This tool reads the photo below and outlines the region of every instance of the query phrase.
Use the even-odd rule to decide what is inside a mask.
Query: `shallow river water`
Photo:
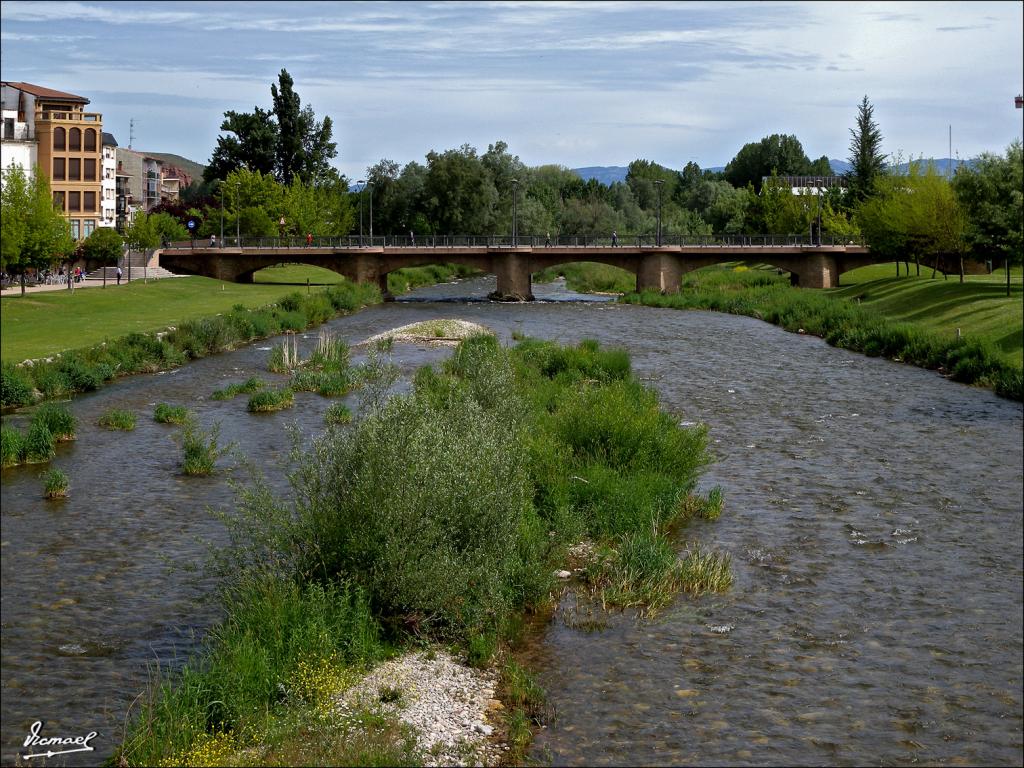
[[[649,309],[592,301],[508,305],[448,300],[485,297],[493,279],[426,288],[405,301],[377,306],[327,324],[352,344],[392,327],[436,317],[455,317],[488,325],[508,344],[514,332],[573,344],[587,337],[629,348],[637,375],[647,379],[682,422],[706,423],[715,458],[702,477],[700,488],[723,487],[726,508],[718,521],[689,526],[680,536],[732,554],[735,583],[728,593],[695,599],[684,595],[654,620],[638,621],[630,614],[594,615],[566,600],[530,653],[530,665],[547,689],[556,716],[536,737],[530,757],[557,765],[794,764],[1021,764],[1024,596],[1022,406],[922,370],[856,355],[752,319],[712,313]],[[147,667],[180,665],[217,613],[203,598],[210,586],[180,567],[200,562],[206,544],[223,540],[223,529],[211,511],[233,503],[229,479],[246,479],[237,457],[224,457],[212,478],[180,476],[178,428],[151,420],[156,403],[187,404],[207,429],[219,422],[222,445],[232,442],[283,491],[289,423],[308,435],[320,430],[329,400],[299,392],[296,409],[259,416],[246,413],[246,396],[220,402],[208,399],[213,390],[253,375],[277,382],[265,369],[270,340],[159,375],[132,377],[70,403],[80,425],[76,442],[61,447],[53,463],[71,477],[71,497],[61,502],[43,500],[39,466],[2,471],[2,764],[13,764],[34,721],[43,720],[43,736],[75,736],[98,730],[96,753],[53,758],[51,764],[89,765],[110,754],[120,739],[127,710],[146,683]],[[100,414],[113,407],[135,410],[139,426],[131,433],[108,432],[94,426]],[[395,344],[393,360],[409,373],[444,354],[422,346]],[[538,297],[575,298],[557,285],[534,287]],[[305,352],[316,343],[315,329],[302,340]]]

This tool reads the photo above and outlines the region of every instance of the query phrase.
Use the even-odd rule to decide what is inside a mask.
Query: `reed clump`
[[[175,406],[165,403],[159,403],[154,410],[154,420],[159,423],[174,424],[183,424],[187,422],[190,416],[189,410],[184,406]]]
[[[136,415],[131,411],[124,409],[110,409],[102,415],[98,420],[98,425],[105,429],[117,431],[133,431],[136,425]]]
[[[194,476],[204,476],[212,474],[217,460],[231,450],[231,446],[223,447],[219,445],[220,429],[220,424],[216,423],[208,430],[204,430],[195,419],[189,419],[184,424],[180,436],[182,447],[182,470],[185,475]]]
[[[257,377],[253,376],[243,382],[232,384],[212,392],[211,399],[216,400],[226,400],[231,399],[240,394],[251,394],[257,392],[265,386],[265,382]]]
[[[49,499],[64,498],[68,495],[69,489],[69,479],[67,475],[63,470],[56,468],[50,468],[42,477],[44,488],[44,496]]]
[[[288,388],[280,389],[265,389],[250,396],[247,407],[250,412],[257,413],[277,411],[292,407],[294,403],[293,389]]]

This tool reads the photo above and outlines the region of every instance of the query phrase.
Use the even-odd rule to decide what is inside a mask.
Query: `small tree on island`
[[[124,240],[115,230],[109,227],[100,227],[93,231],[83,244],[83,254],[89,260],[98,261],[103,268],[103,287],[106,287],[106,267],[112,263],[116,264],[123,252]]]

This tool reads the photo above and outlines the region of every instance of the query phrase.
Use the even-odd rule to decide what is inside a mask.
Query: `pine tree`
[[[861,201],[873,194],[876,179],[885,172],[885,154],[881,153],[882,135],[873,118],[873,108],[865,94],[858,108],[858,114],[855,128],[850,129],[851,138],[849,160],[851,167],[847,175],[850,191],[854,201]]]

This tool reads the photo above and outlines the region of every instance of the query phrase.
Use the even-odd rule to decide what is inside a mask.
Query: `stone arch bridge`
[[[657,245],[640,241],[612,244],[608,239],[564,238],[548,245],[545,238],[520,238],[514,243],[508,238],[428,238],[426,243],[414,243],[408,238],[375,238],[371,244],[359,238],[318,238],[308,245],[303,241],[274,239],[231,239],[228,244],[176,243],[160,251],[160,265],[173,271],[201,275],[232,282],[252,282],[256,271],[281,263],[303,263],[332,270],[356,282],[376,283],[387,296],[387,274],[397,269],[432,264],[455,263],[497,275],[496,299],[532,300],[531,273],[550,267],[571,262],[599,262],[635,273],[637,291],[678,292],[683,273],[717,263],[737,261],[768,264],[791,273],[791,284],[813,288],[835,288],[842,273],[877,261],[865,245],[808,243],[794,236],[738,236],[726,240],[695,238]]]

